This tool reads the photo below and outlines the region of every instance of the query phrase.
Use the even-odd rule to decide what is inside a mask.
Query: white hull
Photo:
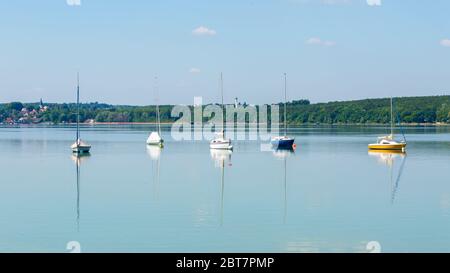
[[[146,145],[162,146],[164,142],[164,141],[161,137],[158,132],[152,132],[148,138],[146,143],[148,144]]]
[[[228,144],[210,144],[210,149],[223,150],[232,150],[233,148],[233,146]]]
[[[159,146],[163,145],[163,141],[158,141],[156,142],[147,142],[147,145],[155,146]]]
[[[232,143],[231,145],[231,140],[227,139],[229,140],[219,139],[215,139],[210,142],[210,149],[225,150],[232,150],[233,148]]]
[[[73,153],[81,154],[85,153],[89,153],[91,148],[91,146],[89,145],[72,145],[72,147],[71,148]]]

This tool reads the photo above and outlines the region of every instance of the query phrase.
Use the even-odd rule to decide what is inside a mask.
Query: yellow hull
[[[383,150],[373,149],[369,149],[369,154],[379,155],[382,154],[386,154],[390,155],[395,154],[405,155],[407,153],[403,150]]]
[[[396,151],[400,150],[400,151],[405,149],[406,147],[406,143],[400,143],[398,144],[369,144],[369,147],[368,145],[369,150],[386,150],[384,151],[391,150],[396,150]]]

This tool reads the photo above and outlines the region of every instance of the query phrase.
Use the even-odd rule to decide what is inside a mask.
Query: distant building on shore
[[[42,112],[46,112],[48,110],[48,106],[45,106],[41,97],[40,102],[40,107],[39,111]]]

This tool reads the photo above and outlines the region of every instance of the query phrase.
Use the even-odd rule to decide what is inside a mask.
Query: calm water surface
[[[146,126],[86,127],[82,137],[93,145],[92,155],[78,159],[72,157],[69,147],[75,138],[73,128],[63,127],[0,127],[0,252],[65,252],[68,241],[79,241],[83,252],[365,252],[368,241],[379,241],[383,252],[450,252],[450,127],[407,128],[408,148],[407,155],[398,154],[368,153],[367,144],[374,141],[378,135],[386,133],[385,128],[343,127],[311,127],[292,130],[298,146],[295,154],[261,150],[261,142],[237,141],[233,154],[209,152],[208,142],[175,142],[168,131],[164,132],[166,146],[163,150],[146,148],[145,141],[152,127]]]

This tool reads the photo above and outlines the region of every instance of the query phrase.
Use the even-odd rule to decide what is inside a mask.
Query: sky
[[[288,100],[308,99],[314,102],[322,102],[397,96],[450,95],[450,0],[222,0],[155,0],[149,1],[89,0],[16,0],[0,2],[0,103],[13,101],[36,102],[41,98],[46,102],[71,102],[75,100],[76,72],[80,71],[81,89],[81,100],[85,102],[102,102],[114,104],[145,105],[154,104],[156,96],[162,104],[192,104],[195,96],[202,96],[204,103],[220,101],[219,77],[222,71],[224,80],[225,102],[232,102],[235,97],[250,104],[276,103],[283,100],[283,73],[287,73]]]

